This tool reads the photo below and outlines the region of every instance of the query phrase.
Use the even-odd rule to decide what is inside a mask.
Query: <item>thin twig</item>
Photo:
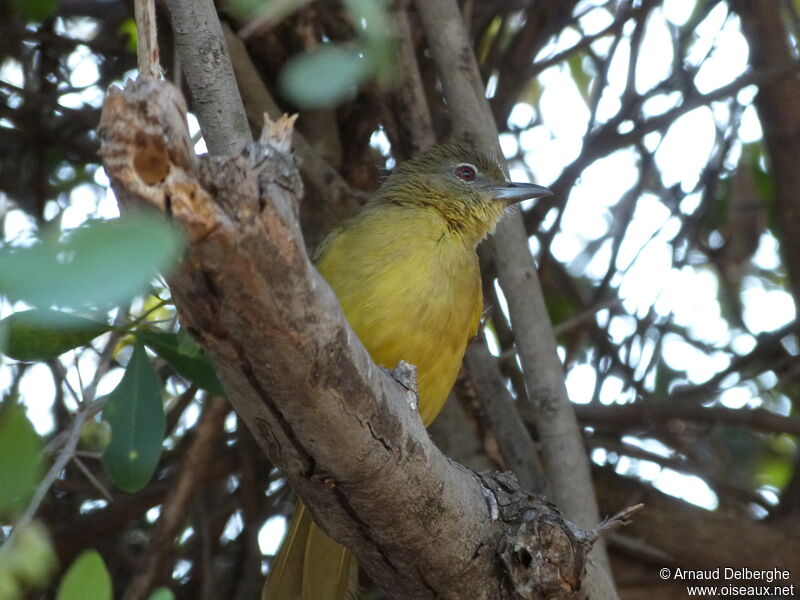
[[[586,442],[590,448],[601,448],[610,453],[614,451],[618,456],[623,455],[635,460],[652,462],[663,468],[698,476],[703,480],[721,497],[725,494],[741,502],[756,504],[768,511],[773,506],[762,496],[751,490],[736,486],[713,472],[677,453],[673,453],[673,456],[667,457],[623,441],[594,437]]]
[[[612,531],[624,526],[629,525],[632,521],[632,515],[646,506],[642,503],[628,507],[611,517],[604,520],[589,533],[596,540],[602,533]]]
[[[3,548],[12,543],[15,533],[30,523],[51,487],[74,455],[83,425],[89,417],[99,411],[105,400],[101,400],[82,405],[66,432],[65,442],[47,473],[37,487],[33,497],[25,511],[15,525],[11,533],[6,539],[2,547]]]
[[[591,321],[594,316],[599,312],[603,310],[613,310],[621,306],[623,300],[619,298],[615,298],[595,304],[587,309],[559,324],[553,326],[553,331],[556,337],[566,334],[586,322]],[[500,357],[501,361],[515,359],[517,354],[515,347],[512,347],[502,353]]]
[[[217,445],[217,439],[223,431],[222,425],[231,405],[223,397],[210,397],[203,415],[195,431],[195,436],[186,452],[178,475],[169,494],[165,500],[158,520],[154,526],[147,552],[143,554],[138,571],[123,597],[129,600],[144,598],[171,563],[169,559],[174,546],[174,539],[180,528],[186,521],[189,506],[202,477],[203,469]]]
[[[78,407],[79,407],[84,403],[81,397],[67,379],[67,372],[63,364],[58,359],[54,359],[48,362],[48,365],[54,374],[57,383],[64,386],[72,397]]]
[[[159,78],[161,74],[156,28],[155,0],[134,0],[134,7],[137,32],[137,51],[139,75],[144,78]]]
[[[99,452],[83,450],[76,450],[74,454],[78,457],[90,459],[94,460],[98,460],[102,458],[103,453]]]
[[[107,489],[95,476],[78,456],[76,451],[72,458],[73,461],[105,499],[110,502],[113,500],[111,493]]]
[[[82,392],[82,403],[79,399],[79,414],[85,413],[84,422],[101,411],[105,403],[104,399],[98,402],[94,401],[97,387],[101,379],[107,372],[117,345],[122,336],[121,324],[125,321],[129,306],[120,309],[112,325],[112,329],[101,353],[96,370],[91,382]],[[51,455],[56,454],[67,442],[70,437],[70,429],[66,429],[55,436],[46,446],[44,452]],[[73,395],[77,397],[73,390]]]

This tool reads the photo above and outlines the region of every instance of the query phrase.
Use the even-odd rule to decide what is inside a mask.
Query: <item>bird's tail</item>
[[[286,536],[268,574],[267,581],[262,592],[262,600],[351,600],[357,596],[357,563],[349,551],[326,535],[316,524],[303,504],[299,503],[288,528]]]

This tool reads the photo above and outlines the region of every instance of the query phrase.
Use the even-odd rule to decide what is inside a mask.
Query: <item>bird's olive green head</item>
[[[525,183],[515,183],[507,181],[498,163],[493,157],[461,144],[449,144],[432,147],[400,165],[387,180],[378,195],[379,200],[403,206],[437,211],[447,223],[449,228],[470,242],[477,243],[493,230],[507,208],[511,205],[525,199],[552,195],[550,190],[541,186]]]

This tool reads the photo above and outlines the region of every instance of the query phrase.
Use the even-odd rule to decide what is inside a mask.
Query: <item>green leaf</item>
[[[121,23],[118,29],[118,33],[126,38],[125,41],[125,48],[130,52],[135,54],[137,52],[138,44],[138,35],[136,23],[133,18],[128,18]]]
[[[0,571],[6,571],[10,574],[25,588],[43,589],[48,586],[53,574],[58,569],[58,560],[49,533],[42,523],[34,521],[24,524],[18,525],[15,529],[9,545],[5,545],[0,553]],[[0,591],[0,598],[6,597]]]
[[[555,293],[547,296],[546,305],[552,324],[561,324],[567,321],[577,313],[572,299],[565,295]]]
[[[71,565],[64,576],[57,591],[56,600],[112,600],[112,586],[110,576],[102,556],[96,550],[86,550],[79,555]]]
[[[10,511],[23,508],[28,502],[40,478],[42,468],[41,455],[42,443],[25,414],[24,408],[16,403],[7,402],[0,409],[0,516],[7,515]]]
[[[223,387],[216,375],[213,367],[197,343],[190,343],[191,338],[178,334],[141,329],[136,332],[137,339],[143,343],[169,363],[176,372],[201,388],[213,394],[222,396],[226,395]]]
[[[57,305],[74,307],[121,302],[143,290],[159,270],[167,269],[177,258],[182,246],[180,235],[174,227],[160,216],[139,214],[108,221],[92,221],[57,238],[45,238],[28,247],[8,246],[0,248],[0,293],[16,300],[22,300],[37,306]]]
[[[529,104],[535,108],[537,107],[543,91],[543,87],[542,86],[537,78],[533,78],[523,85],[523,90],[518,101]]]
[[[155,590],[150,596],[148,600],[174,600],[175,597],[171,590],[165,587],[162,587]]]
[[[111,426],[105,421],[94,419],[85,421],[81,429],[79,440],[79,448],[86,451],[100,453],[104,452],[111,440]]]
[[[392,24],[387,11],[387,3],[382,0],[345,0],[346,5],[352,16],[363,45],[364,56],[368,65],[369,73],[375,76],[382,86],[390,86],[398,81],[398,75],[395,68],[396,50]]]
[[[357,29],[364,39],[385,41],[390,39],[392,34],[392,28],[390,20],[386,10],[385,2],[378,0],[345,0],[345,4],[352,15]]]
[[[771,199],[775,197],[775,185],[771,173],[765,170],[757,160],[751,162],[750,166],[756,190],[760,199]]]
[[[27,18],[33,21],[41,22],[52,15],[55,11],[58,4],[58,0],[14,0],[14,4],[19,11]]]
[[[364,50],[364,54],[369,66],[370,73],[374,76],[376,81],[385,88],[392,87],[399,83],[399,79],[395,63],[396,49],[394,43],[389,37],[383,40],[369,40]]]
[[[137,342],[123,378],[109,396],[102,416],[111,426],[111,440],[103,455],[103,464],[115,485],[124,491],[131,493],[138,491],[147,485],[156,469],[161,452],[165,428],[165,421],[160,382],[142,344]]]
[[[782,489],[788,484],[792,474],[792,461],[782,457],[779,458],[770,456],[765,458],[758,464],[753,483],[759,486],[767,485]]]
[[[3,351],[7,356],[20,361],[34,361],[51,359],[73,348],[86,345],[92,340],[110,329],[108,324],[59,311],[44,309],[34,309],[14,313],[0,321],[0,328],[6,336]]]
[[[178,343],[178,351],[182,354],[191,357],[201,356],[203,353],[203,349],[191,335],[184,328],[180,328],[177,333]]]
[[[329,43],[321,45],[317,50],[296,56],[289,60],[280,75],[280,85],[285,96],[299,107],[310,108],[328,106],[355,95],[359,84],[370,74],[368,62],[362,58],[356,50]]]

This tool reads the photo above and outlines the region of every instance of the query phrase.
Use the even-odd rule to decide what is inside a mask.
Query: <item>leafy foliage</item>
[[[55,12],[57,5],[57,0],[12,0],[15,7],[19,10],[29,19],[33,21],[43,21]]]
[[[167,588],[162,587],[157,589],[150,595],[149,600],[174,600],[175,597],[173,593]]]
[[[146,345],[169,363],[176,372],[201,388],[213,394],[224,396],[225,391],[218,379],[211,364],[200,347],[186,335],[141,329],[136,332],[136,338]]]
[[[103,464],[115,485],[126,492],[133,493],[147,485],[156,469],[161,452],[165,425],[161,385],[142,345],[136,344],[122,381],[108,397],[102,418],[111,425],[111,441],[103,455]]]
[[[357,51],[331,45],[324,45],[312,52],[298,56],[286,65],[281,81],[282,89],[287,98],[300,106],[308,108],[330,105],[345,98],[355,96],[359,85],[369,74],[369,68],[364,57]]]
[[[325,43],[310,51],[296,56],[287,62],[281,74],[280,85],[286,98],[301,108],[315,108],[329,106],[354,97],[362,84],[371,77],[376,77],[383,85],[388,86],[394,78],[394,45],[391,38],[391,27],[383,1],[365,0],[347,0],[346,4],[355,23],[360,43],[345,45],[333,43]]]
[[[96,550],[86,550],[80,554],[70,566],[60,584],[55,600],[111,600],[113,596],[110,574],[102,557]]]
[[[92,221],[59,237],[42,237],[30,246],[6,246],[0,250],[0,292],[13,300],[20,300],[42,307],[55,305],[73,307],[104,305],[122,301],[143,290],[158,270],[167,268],[178,257],[181,247],[181,237],[163,218],[140,214],[109,221]]]
[[[0,483],[0,516],[6,516],[13,510],[19,510],[25,506],[32,495],[40,478],[42,465],[40,455],[42,447],[41,440],[26,417],[23,406],[7,400],[0,408]]]
[[[0,551],[0,597],[6,600],[12,600],[22,597],[22,591],[26,589],[41,590],[46,588],[57,566],[57,560],[48,531],[38,522],[32,522],[17,527],[13,535]]]
[[[67,351],[87,344],[100,335],[107,332],[110,328],[107,324],[59,311],[44,309],[35,309],[13,313],[0,322],[0,329],[5,337],[4,353],[11,358],[21,361],[36,361],[54,358]]]

